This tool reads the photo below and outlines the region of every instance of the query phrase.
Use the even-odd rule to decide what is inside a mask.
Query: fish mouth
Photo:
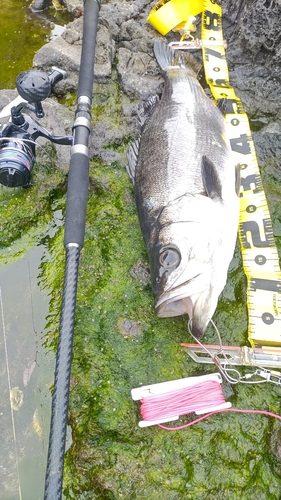
[[[158,299],[155,305],[155,311],[157,316],[162,318],[171,317],[187,314],[191,318],[193,314],[193,310],[195,301],[198,296],[202,291],[202,289],[195,290],[194,288],[191,294],[190,286],[200,274],[198,274],[191,279],[172,289],[164,292]]]
[[[193,302],[189,296],[183,296],[185,297],[178,298],[176,297],[164,300],[160,304],[158,300],[155,306],[155,311],[157,316],[161,318],[173,317],[182,315],[187,313],[191,318],[192,316]]]
[[[207,327],[213,312],[209,304],[210,287],[205,284],[207,283],[195,279],[203,276],[200,272],[197,276],[176,287],[164,292],[158,299],[155,305],[155,311],[157,316],[161,318],[173,317],[187,314],[189,318],[189,330],[193,337],[200,339],[203,335]]]
[[[172,297],[168,298],[164,297],[157,302],[155,306],[155,311],[157,316],[161,318],[165,318],[178,316],[182,315],[187,314],[189,318],[188,327],[191,335],[197,339],[201,339],[208,325],[210,318],[205,316],[202,312],[197,310],[197,301],[201,294],[200,293],[191,295],[193,296],[189,296],[182,294],[176,295]]]

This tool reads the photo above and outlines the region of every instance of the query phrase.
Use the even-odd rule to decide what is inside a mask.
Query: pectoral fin
[[[222,188],[218,173],[213,162],[207,157],[203,155],[202,160],[202,179],[205,191],[210,198],[214,200],[217,198],[222,198]]]

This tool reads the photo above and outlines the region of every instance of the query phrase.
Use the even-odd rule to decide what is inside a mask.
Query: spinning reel
[[[66,72],[57,68],[53,68],[47,72],[35,70],[26,71],[17,76],[16,85],[19,95],[24,100],[16,106],[12,107],[10,120],[8,124],[3,124],[0,133],[0,183],[8,187],[19,187],[21,186],[25,188],[30,186],[31,173],[36,159],[36,139],[40,136],[45,138],[56,144],[71,145],[73,140],[73,136],[54,136],[37,122],[28,115],[22,113],[22,109],[27,109],[35,114],[37,118],[42,118],[44,113],[41,101],[45,99],[50,95],[53,85],[64,78]]]

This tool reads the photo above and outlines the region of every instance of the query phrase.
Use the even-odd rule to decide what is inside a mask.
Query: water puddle
[[[0,0],[1,16],[0,50],[2,63],[0,69],[0,89],[14,89],[17,75],[26,70],[31,69],[33,59],[35,54],[44,44],[61,35],[67,23],[73,19],[71,15],[66,11],[57,11],[54,9],[47,9],[46,11],[35,13],[29,8],[30,3],[22,2],[18,2],[18,0]]]
[[[55,24],[51,32],[50,36],[50,40],[52,40],[62,35],[65,30],[66,26],[67,25],[60,26],[62,25],[57,25]]]
[[[45,249],[42,245],[32,249],[21,259],[0,269],[0,382],[1,392],[0,415],[1,422],[0,431],[1,448],[0,463],[0,500],[42,500],[43,495],[50,420],[51,402],[50,386],[53,382],[54,364],[54,354],[43,349],[42,345],[45,320],[48,310],[48,297],[38,288],[37,279],[41,259]]]

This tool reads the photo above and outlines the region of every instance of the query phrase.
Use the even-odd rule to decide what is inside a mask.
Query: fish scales
[[[149,258],[152,284],[155,300],[156,313],[162,317],[174,316],[187,313],[191,320],[191,332],[198,337],[202,336],[215,310],[219,296],[226,282],[228,266],[233,255],[236,240],[239,210],[238,192],[239,188],[239,169],[234,165],[229,144],[226,136],[224,116],[205,94],[193,70],[196,65],[192,58],[176,53],[158,40],[154,45],[154,51],[158,62],[164,73],[165,83],[161,99],[150,112],[142,127],[141,138],[130,148],[128,171],[133,182],[140,223]]]
[[[157,108],[143,130],[139,153],[141,160],[137,165],[135,181],[141,199],[154,201],[155,207],[163,205],[186,192],[195,193],[204,192],[201,170],[201,162],[202,156],[197,155],[199,150],[212,160],[216,158],[216,149],[225,147],[224,141],[219,141],[218,132],[221,136],[224,128],[224,120],[222,115],[205,95],[198,81],[194,79],[186,79],[186,70],[181,70],[176,80],[167,79],[164,94]],[[217,119],[216,126],[206,134],[211,120]],[[208,108],[202,112],[200,104],[203,100],[203,106],[207,104]],[[194,98],[187,101],[189,94]],[[210,114],[215,111],[216,118]]]

